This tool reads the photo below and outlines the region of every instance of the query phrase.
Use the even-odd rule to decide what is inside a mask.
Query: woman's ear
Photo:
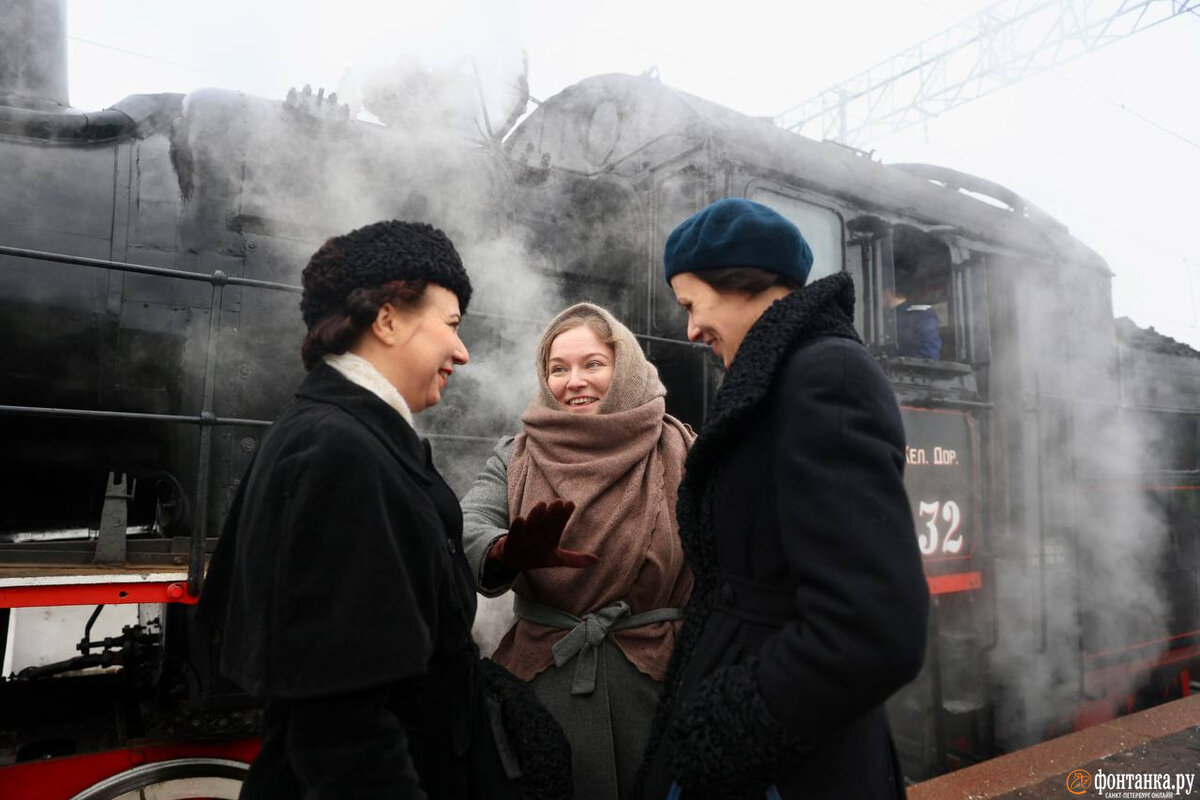
[[[379,308],[375,318],[368,330],[380,343],[393,347],[397,341],[397,310],[389,303],[384,303]]]
[[[411,311],[402,311],[389,303],[384,303],[380,307],[368,331],[373,336],[383,345],[392,347],[406,343],[413,334],[418,323],[417,314]]]

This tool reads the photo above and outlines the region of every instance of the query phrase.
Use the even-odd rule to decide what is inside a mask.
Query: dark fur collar
[[[749,420],[755,418],[752,413],[767,397],[786,358],[799,346],[814,339],[832,336],[860,340],[852,325],[854,309],[854,286],[849,274],[837,272],[773,303],[749,330],[716,397],[713,411],[690,450],[678,502],[683,543],[692,567],[698,576],[711,571],[706,551],[711,532],[695,524],[712,468],[722,459],[725,446]]]

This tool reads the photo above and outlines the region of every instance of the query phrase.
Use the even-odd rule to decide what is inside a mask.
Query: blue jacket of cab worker
[[[904,356],[934,360],[940,359],[942,344],[940,334],[940,321],[936,311],[930,305],[916,305],[906,302],[896,307],[897,341],[900,355]]]

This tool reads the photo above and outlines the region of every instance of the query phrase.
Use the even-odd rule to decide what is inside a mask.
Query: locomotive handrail
[[[146,420],[187,423],[206,425],[233,425],[267,427],[273,423],[267,420],[219,417],[210,414],[194,415],[178,415],[143,412],[134,412],[82,409],[54,408],[30,406],[0,405],[0,413],[7,413],[60,418],[82,418]]]
[[[242,286],[300,293],[303,288],[298,285],[232,276],[220,270],[206,273],[62,254],[0,245],[0,255],[5,255],[75,265],[107,269],[222,285]],[[635,339],[675,345],[704,350],[709,346],[702,343],[638,333],[634,332]],[[487,311],[475,311],[471,315],[508,321],[519,320],[541,325],[549,324],[551,318],[540,321]]]
[[[231,276],[219,269],[209,273],[196,272],[183,270],[61,254],[0,245],[0,255],[5,255],[75,265],[100,268],[186,280],[205,282],[215,285],[229,285],[253,287],[298,293],[302,292],[302,287],[297,285]]]
[[[59,418],[134,420],[170,422],[205,425],[225,425],[267,428],[274,423],[270,420],[222,417],[209,414],[195,415],[178,415],[143,412],[135,412],[6,405],[0,405],[0,414],[10,414]],[[423,438],[459,441],[475,441],[493,443],[497,440],[495,436],[460,434],[429,433],[418,431],[418,435]]]
[[[1124,411],[1144,411],[1169,414],[1196,415],[1197,411],[1195,408],[1185,408],[1153,405],[1149,404],[1133,403],[1125,401],[1121,401],[1118,408]]]
[[[935,407],[958,408],[982,410],[990,410],[994,409],[994,403],[989,401],[978,401],[952,398],[930,397],[921,397],[913,400],[912,402],[925,404],[929,407]]]

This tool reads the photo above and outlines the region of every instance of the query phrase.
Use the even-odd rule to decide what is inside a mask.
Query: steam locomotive
[[[442,130],[419,107],[379,125],[353,120],[335,100],[305,90],[279,102],[221,90],[129,97],[96,114],[66,108],[60,13],[32,14],[22,70],[0,57],[0,175],[0,438],[0,599],[6,607],[143,601],[117,635],[92,639],[92,612],[75,656],[25,667],[15,661],[29,610],[2,611],[13,673],[0,684],[0,796],[109,798],[152,785],[168,796],[232,796],[254,747],[255,712],[238,690],[214,675],[211,640],[190,611],[221,521],[263,431],[301,377],[298,272],[324,238],[380,218],[421,219],[443,228],[459,246],[478,290],[461,332],[474,357],[461,385],[420,421],[442,469],[463,492],[498,436],[511,431],[529,390],[509,377],[527,373],[533,338],[558,308],[586,298],[609,307],[636,332],[667,385],[669,411],[700,428],[721,371],[685,334],[685,321],[661,277],[662,242],[676,224],[718,197],[746,197],[771,206],[798,224],[815,250],[814,278],[842,270],[857,284],[856,327],[894,385],[908,434],[907,483],[933,603],[926,669],[888,706],[906,777],[917,780],[1192,691],[1200,656],[1200,520],[1197,513],[1200,361],[1158,336],[1113,322],[1109,267],[1062,225],[1004,187],[942,167],[880,164],[864,153],[803,137],[665,86],[652,76],[599,75],[566,88],[516,124],[471,138]],[[940,321],[938,358],[906,356],[897,335],[896,295],[930,307]],[[161,596],[135,582],[167,574]]]

